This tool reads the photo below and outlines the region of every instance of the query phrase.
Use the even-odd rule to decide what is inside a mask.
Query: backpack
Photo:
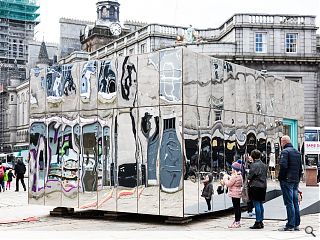
[[[0,168],[0,179],[3,179],[4,177],[4,168],[2,165]]]

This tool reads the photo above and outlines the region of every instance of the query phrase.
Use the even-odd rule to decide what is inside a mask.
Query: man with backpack
[[[6,170],[6,169],[3,165],[1,161],[0,164],[0,193],[2,189],[3,193],[5,190],[4,181],[4,177]]]
[[[21,183],[24,189],[25,192],[26,190],[26,186],[24,182],[24,175],[26,171],[26,167],[24,163],[23,164],[22,160],[18,160],[18,161],[14,168],[15,172],[16,180],[16,190],[14,191],[18,192],[19,190],[19,180],[21,180]]]

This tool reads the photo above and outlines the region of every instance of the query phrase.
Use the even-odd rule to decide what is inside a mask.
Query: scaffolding
[[[37,12],[40,6],[38,5],[37,0],[0,0],[0,153],[11,152],[12,148],[8,147],[12,141],[10,138],[9,119],[10,114],[17,114],[15,113],[10,113],[9,101],[12,100],[8,91],[8,87],[11,86],[10,78],[14,75],[22,81],[26,79],[26,66],[28,59],[28,42],[34,38],[34,27],[39,23],[38,19],[39,15]]]

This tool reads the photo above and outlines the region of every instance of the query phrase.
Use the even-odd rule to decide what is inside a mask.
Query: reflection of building
[[[275,74],[296,82],[303,82],[305,89],[305,116],[306,126],[320,126],[320,95],[319,50],[320,42],[316,35],[315,16],[287,15],[249,14],[236,14],[218,28],[204,29],[195,29],[195,34],[198,38],[195,43],[187,43],[182,41],[177,44],[181,44],[191,50],[226,60],[258,70],[262,70],[264,74]],[[176,45],[176,36],[187,36],[187,28],[157,24],[150,24],[120,38],[96,50],[91,49],[90,57],[99,59],[117,56],[145,53]]]
[[[1,1],[0,10],[1,14],[0,19],[0,101],[0,152],[8,152],[12,151],[11,145],[5,145],[3,143],[14,142],[14,138],[10,137],[6,123],[11,124],[15,129],[16,125],[12,125],[11,119],[15,120],[15,113],[6,111],[8,109],[14,108],[16,101],[15,96],[11,95],[11,91],[25,79],[26,71],[26,63],[28,59],[28,41],[33,39],[34,35],[34,26],[38,23],[37,19],[39,15],[37,11],[39,7],[35,0],[24,0],[18,1],[10,0]],[[10,85],[12,81],[15,85]],[[25,132],[23,136],[27,136]]]

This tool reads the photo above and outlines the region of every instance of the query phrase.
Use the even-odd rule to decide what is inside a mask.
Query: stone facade
[[[320,79],[319,68],[320,64],[319,41],[316,33],[315,16],[291,15],[244,14],[235,14],[218,28],[206,29],[194,29],[195,39],[193,43],[188,43],[184,41],[177,41],[177,36],[186,36],[188,28],[157,24],[150,24],[115,41],[89,54],[93,58],[101,59],[107,57],[145,53],[168,47],[182,45],[193,51],[226,60],[258,70],[262,70],[265,74],[278,75],[294,81],[303,82],[305,89],[305,120],[306,126],[320,126]]]

